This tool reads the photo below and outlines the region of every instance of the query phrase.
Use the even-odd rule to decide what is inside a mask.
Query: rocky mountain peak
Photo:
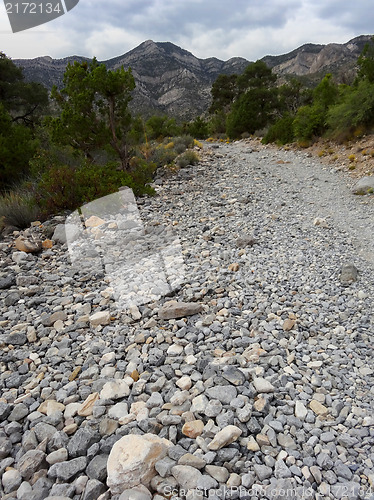
[[[109,69],[116,69],[122,66],[132,69],[136,82],[134,97],[131,105],[136,112],[148,115],[157,112],[171,114],[185,120],[206,112],[210,104],[210,90],[213,83],[220,74],[241,74],[250,62],[242,57],[234,57],[225,62],[215,57],[201,59],[184,49],[170,42],[156,42],[152,40],[146,40],[137,47],[122,55],[103,61]],[[278,56],[267,56],[262,59],[276,73],[282,77],[290,75],[300,75],[316,81],[331,71],[341,82],[349,83],[355,75],[357,59],[365,45],[370,39],[371,35],[361,35],[344,44],[333,43],[328,45],[306,44],[286,54]],[[26,79],[40,82],[50,89],[54,84],[61,87],[64,72],[68,62],[89,60],[79,56],[72,56],[61,59],[53,59],[48,56],[29,59],[14,60],[16,64],[23,67]]]

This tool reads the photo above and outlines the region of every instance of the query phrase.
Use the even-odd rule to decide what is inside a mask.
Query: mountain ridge
[[[122,66],[126,68],[131,67],[136,83],[136,87],[131,105],[133,111],[146,115],[157,113],[164,113],[175,116],[183,120],[187,120],[206,112],[209,106],[211,97],[210,92],[212,84],[220,74],[242,73],[251,61],[241,57],[234,57],[224,61],[214,57],[203,59],[196,57],[190,52],[170,42],[156,42],[148,39],[126,53],[107,60],[101,61],[112,71]],[[371,35],[361,35],[343,44],[305,44],[286,54],[275,56],[268,55],[261,59],[283,79],[289,76],[301,76],[312,82],[331,71],[341,83],[349,83],[355,75],[357,59],[366,43],[371,39]],[[50,89],[53,85],[62,86],[63,75],[67,64],[74,61],[88,61],[92,59],[82,56],[70,56],[60,59],[54,59],[49,56],[41,56],[33,59],[14,59],[14,63],[23,68],[26,80],[38,81]]]

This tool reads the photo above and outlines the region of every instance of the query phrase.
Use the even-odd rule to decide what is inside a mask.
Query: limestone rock
[[[169,448],[173,446],[171,442],[165,439],[152,434],[145,434],[143,435],[126,435],[114,444],[109,456],[107,467],[108,475],[107,484],[111,491],[112,495],[119,495],[125,490],[140,485],[149,486],[152,479],[157,473],[154,466],[157,461],[165,457]]]
[[[105,224],[106,221],[101,218],[97,216],[92,215],[92,216],[88,218],[85,222],[85,225],[87,228],[98,227],[104,224]]]
[[[204,422],[200,420],[194,420],[185,423],[182,428],[182,432],[184,435],[189,437],[193,439],[202,434],[204,427]]]
[[[42,245],[41,241],[35,240],[31,238],[27,238],[23,236],[18,236],[15,242],[16,249],[22,252],[29,253],[38,253],[42,249]]]
[[[175,319],[193,315],[200,313],[202,310],[202,305],[198,303],[189,303],[173,301],[168,301],[163,305],[159,311],[159,317],[166,320],[171,319]]]
[[[90,316],[89,320],[92,327],[95,327],[100,325],[105,326],[103,325],[108,325],[110,322],[110,315],[109,311],[97,311],[97,312]]]
[[[258,393],[270,393],[274,392],[275,388],[274,387],[269,381],[265,379],[260,377],[257,377],[253,379],[253,384],[255,388]]]
[[[89,395],[81,406],[78,411],[78,415],[81,416],[86,417],[92,415],[93,409],[93,407],[95,403],[99,398],[99,394],[96,392]]]
[[[125,380],[120,379],[108,382],[104,385],[100,393],[100,398],[103,399],[114,399],[114,400],[122,398],[128,396],[130,392],[130,388]]]
[[[232,443],[237,440],[242,433],[241,429],[233,425],[228,425],[216,434],[212,441],[209,443],[208,448],[210,450],[216,451]]]
[[[317,415],[322,416],[322,417],[327,416],[328,412],[328,408],[316,400],[313,399],[310,403],[309,406],[312,411]]]

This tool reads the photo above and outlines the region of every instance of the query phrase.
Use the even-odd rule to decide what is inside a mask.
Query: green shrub
[[[194,145],[194,138],[192,135],[186,134],[173,138],[173,139],[175,146],[182,144],[185,148],[186,149]]]
[[[339,103],[329,108],[327,116],[327,121],[329,128],[330,134],[334,139],[343,138],[351,138],[355,136],[355,132],[360,128],[363,134],[366,129],[374,125],[374,84],[365,80],[358,83],[357,87],[351,88],[345,88]]]
[[[163,166],[172,164],[178,155],[176,151],[172,148],[167,148],[163,145],[159,145],[159,146],[150,151],[148,160],[154,164],[155,164],[156,168],[163,167]]]
[[[193,151],[189,150],[184,153],[180,156],[178,157],[177,162],[176,162],[179,167],[183,168],[188,166],[189,165],[194,165],[198,163],[199,162],[199,158],[197,154]]]
[[[11,116],[5,109],[2,103],[0,103],[0,190],[7,189],[22,180],[24,176],[28,174],[29,165],[29,161],[35,153],[37,146],[37,142],[34,138],[31,130],[25,126],[12,122]]]
[[[187,124],[186,129],[190,135],[197,139],[206,139],[209,135],[209,127],[208,122],[207,122],[200,117],[197,117],[194,121]]]
[[[313,139],[313,137],[321,136],[326,128],[326,109],[317,104],[307,106],[302,106],[297,113],[293,124],[295,137],[299,140],[306,141]]]
[[[283,145],[292,142],[294,138],[294,130],[293,126],[294,118],[291,114],[287,114],[273,124],[269,129],[262,141],[265,144],[272,142],[273,143],[275,142]]]
[[[20,189],[7,192],[0,196],[0,220],[3,220],[4,224],[14,226],[21,229],[29,227],[31,223],[39,218],[40,210],[36,203],[32,192]]]
[[[131,160],[131,172],[125,172],[119,168],[117,162],[111,162],[100,166],[85,162],[77,168],[67,165],[55,165],[43,173],[37,186],[36,199],[42,210],[44,216],[58,213],[64,210],[75,210],[83,204],[115,192],[122,186],[128,186],[133,189],[135,195],[140,196],[146,194],[151,195],[155,193],[150,184],[153,179],[153,174],[155,170],[155,165],[140,158],[136,157]]]

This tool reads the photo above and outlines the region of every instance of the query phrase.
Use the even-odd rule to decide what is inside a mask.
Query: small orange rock
[[[42,248],[45,249],[49,249],[53,247],[53,244],[52,240],[47,239],[42,242]]]
[[[130,374],[132,375],[130,375],[132,379],[136,382],[139,380],[139,374],[137,370],[135,370]]]

